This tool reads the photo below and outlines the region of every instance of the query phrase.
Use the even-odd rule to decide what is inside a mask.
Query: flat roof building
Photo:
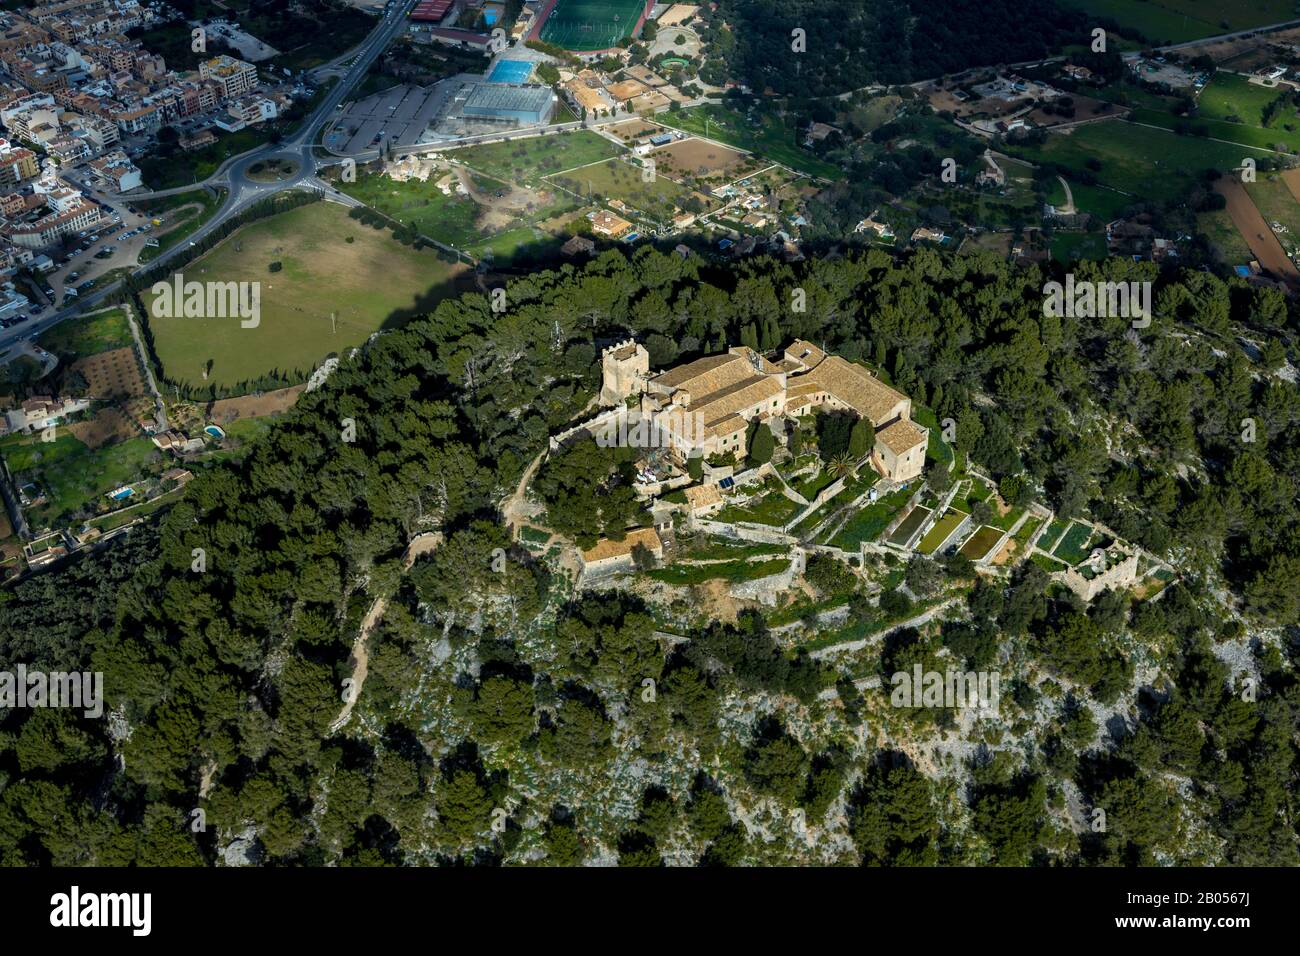
[[[484,119],[512,121],[527,125],[540,125],[549,118],[556,97],[548,87],[528,85],[485,84],[476,86],[466,99],[461,111],[464,116]]]

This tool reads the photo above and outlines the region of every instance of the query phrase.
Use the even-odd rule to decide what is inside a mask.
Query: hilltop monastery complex
[[[640,395],[640,414],[667,438],[671,450],[684,461],[687,457],[735,454],[741,460],[747,455],[746,434],[750,422],[772,423],[783,417],[796,418],[819,410],[844,411],[870,421],[875,429],[875,444],[869,460],[884,477],[902,482],[922,475],[929,432],[911,420],[911,400],[872,375],[867,369],[797,339],[774,361],[745,346],[733,347],[725,354],[707,356],[652,376],[649,372],[649,354],[642,345],[629,340],[604,350],[602,357],[602,404],[613,407]]]

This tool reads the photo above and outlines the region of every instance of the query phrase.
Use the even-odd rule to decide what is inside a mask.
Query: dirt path
[[[1286,255],[1280,243],[1238,179],[1232,175],[1225,175],[1214,182],[1214,189],[1225,197],[1229,214],[1235,226],[1247,243],[1252,253],[1263,267],[1292,286],[1300,287],[1300,272]]]
[[[513,540],[517,540],[519,529],[529,516],[526,512],[526,488],[549,452],[549,446],[541,451],[529,464],[523,473],[513,494],[503,502],[500,509],[503,521]],[[581,422],[599,402],[599,395],[592,397],[583,410],[572,420]]]
[[[1300,203],[1300,168],[1296,168],[1287,170],[1281,174],[1281,177],[1289,189],[1295,199]]]
[[[1064,189],[1066,200],[1065,205],[1058,210],[1062,215],[1072,215],[1076,213],[1071,188],[1067,180],[1062,176],[1057,176],[1058,180]]]
[[[389,601],[388,594],[375,599],[362,622],[350,656],[352,671],[350,676],[351,690],[340,713],[330,725],[328,733],[333,734],[346,725],[356,702],[359,698],[368,672],[368,641],[370,634],[382,619]],[[425,532],[415,536],[409,543],[403,558],[403,569],[408,571],[417,557],[435,550],[442,543],[443,537],[440,532]]]

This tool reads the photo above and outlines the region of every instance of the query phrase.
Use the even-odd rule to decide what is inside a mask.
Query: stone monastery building
[[[796,340],[774,361],[745,346],[733,347],[725,354],[708,356],[651,376],[648,353],[640,343],[626,341],[603,351],[601,403],[610,407],[622,404],[631,396],[640,395],[640,414],[668,438],[669,447],[680,457],[747,454],[746,433],[750,421],[770,422],[784,416],[799,417],[819,410],[844,411],[870,421],[875,429],[875,443],[870,462],[884,477],[903,482],[919,476],[923,470],[929,431],[911,420],[911,399],[878,380],[865,368],[825,352],[806,341]]]

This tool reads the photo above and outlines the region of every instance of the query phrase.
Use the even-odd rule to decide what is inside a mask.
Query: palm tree
[[[854,474],[856,470],[856,464],[852,458],[846,454],[842,453],[833,457],[829,463],[828,466],[832,473],[838,478]]]

